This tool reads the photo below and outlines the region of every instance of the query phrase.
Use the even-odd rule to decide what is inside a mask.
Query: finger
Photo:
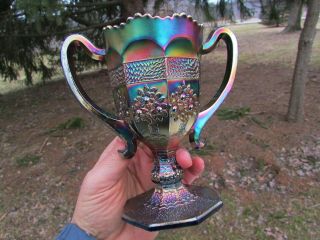
[[[176,158],[179,165],[184,169],[190,168],[192,165],[192,159],[190,154],[186,149],[182,148],[181,148],[177,150],[176,154]]]
[[[188,185],[192,184],[193,181],[197,179],[197,177],[189,172],[190,171],[185,171],[183,176],[184,176],[182,180],[182,183]]]
[[[200,157],[199,156],[195,156],[194,158],[193,156],[193,163],[191,167],[187,169],[189,172],[196,176],[202,175],[200,174],[204,171],[205,165],[204,160]]]
[[[204,169],[204,163],[203,159],[197,156],[193,158],[193,163],[191,167],[187,169],[185,169],[183,183],[186,184],[190,184],[200,176]]]

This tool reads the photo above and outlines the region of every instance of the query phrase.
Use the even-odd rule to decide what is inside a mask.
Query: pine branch
[[[82,18],[72,14],[72,12],[69,17],[71,19],[78,23],[87,27],[91,25],[93,24],[88,21]]]
[[[11,34],[5,35],[7,34],[1,34],[0,37],[14,37],[27,38],[48,37],[59,36],[73,33],[84,32],[88,30],[98,28],[102,28],[108,25],[113,25],[118,24],[124,20],[121,18],[119,18],[108,22],[92,25],[87,27],[70,29],[65,31],[60,32],[56,32],[44,34]]]
[[[79,15],[81,14],[85,14],[93,11],[97,11],[108,7],[109,6],[99,6],[101,7],[97,7],[87,8],[83,10],[73,10],[75,9],[69,10],[71,16],[72,13],[73,14]]]
[[[122,4],[122,1],[120,0],[115,0],[106,2],[92,3],[86,3],[70,4],[63,4],[64,7],[73,8],[77,8],[82,7],[86,8],[87,7],[98,6],[102,6],[106,7],[104,6],[118,5]]]

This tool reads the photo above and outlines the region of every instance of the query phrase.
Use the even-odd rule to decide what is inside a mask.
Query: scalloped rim
[[[200,27],[204,26],[202,25],[204,24],[200,24],[195,20],[193,19],[191,15],[187,15],[186,13],[179,13],[181,14],[175,13],[171,16],[162,17],[158,16],[152,16],[151,14],[147,13],[145,14],[137,13],[133,15],[135,16],[133,17],[128,17],[126,21],[127,22],[123,22],[119,24],[121,25],[112,25],[114,26],[109,25],[103,28],[103,30],[121,29],[123,28],[133,20],[136,19],[140,18],[157,19],[165,20],[166,19],[182,18],[186,18],[196,24]]]

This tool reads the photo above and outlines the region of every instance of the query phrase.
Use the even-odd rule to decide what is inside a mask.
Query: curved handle
[[[212,51],[217,45],[221,38],[226,43],[227,49],[227,61],[225,74],[222,82],[217,92],[207,105],[205,106],[199,114],[197,119],[193,127],[189,136],[190,142],[195,145],[196,148],[200,148],[204,146],[204,143],[200,141],[200,135],[203,128],[207,122],[222,103],[230,91],[232,87],[234,80],[237,66],[238,52],[238,48],[237,41],[234,34],[230,30],[226,28],[218,28],[213,34],[209,40],[203,45],[200,54],[206,54]]]
[[[125,158],[131,158],[135,154],[137,146],[136,141],[136,137],[133,131],[127,123],[123,120],[117,118],[116,116],[105,111],[94,103],[92,100],[86,93],[77,79],[76,76],[73,58],[73,54],[75,49],[75,45],[78,46],[80,45],[84,46],[87,53],[92,59],[100,61],[104,59],[105,54],[105,50],[97,48],[87,39],[83,36],[78,34],[74,34],[66,38],[62,46],[61,53],[61,61],[65,77],[70,88],[76,98],[84,108],[94,114],[105,122],[113,128],[121,137],[125,139],[127,143],[127,147],[123,150],[119,150],[120,154],[121,152]]]

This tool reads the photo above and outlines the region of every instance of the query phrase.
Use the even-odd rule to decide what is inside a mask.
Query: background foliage
[[[43,82],[52,77],[55,73],[55,66],[59,65],[58,60],[60,43],[66,35],[73,33],[83,33],[99,46],[102,46],[102,40],[99,36],[103,27],[110,24],[117,24],[124,20],[129,16],[137,12],[143,12],[148,0],[73,0],[42,0],[38,1],[26,0],[2,0],[0,6],[0,46],[1,50],[0,67],[0,73],[4,80],[15,80],[21,75],[25,76],[25,85],[31,85],[34,74],[39,74]],[[225,0],[221,0],[216,4],[210,3],[206,0],[193,0],[195,8],[200,9],[207,20],[216,22],[219,19],[233,21],[233,15],[232,4],[237,4],[242,19],[252,16],[252,9],[246,6],[247,0],[237,0],[231,1]],[[262,17],[265,23],[274,23],[279,24],[281,19],[280,15],[287,10],[288,1],[269,1],[260,0],[263,12]],[[154,3],[154,10],[156,11],[167,1],[161,0],[156,0]],[[89,64],[90,62],[80,61],[79,67]],[[80,54],[78,57],[81,60],[86,59]]]

